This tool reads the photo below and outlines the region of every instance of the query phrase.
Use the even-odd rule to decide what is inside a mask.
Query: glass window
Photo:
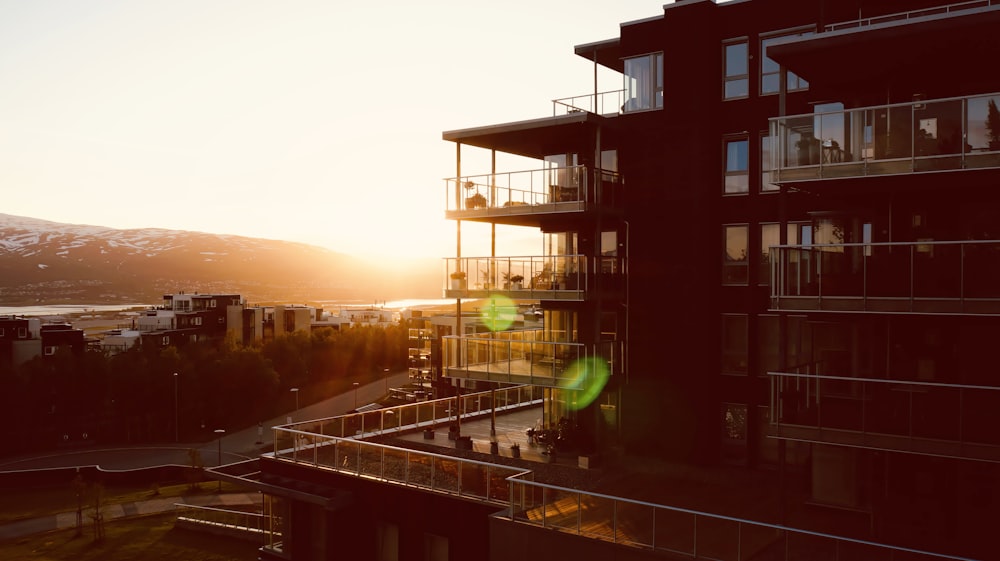
[[[780,326],[778,316],[762,315],[757,318],[758,326],[757,334],[758,344],[758,363],[755,371],[758,376],[766,376],[766,372],[777,371],[780,365],[779,359],[780,355]]]
[[[760,91],[761,95],[778,93],[780,88],[780,65],[768,57],[766,53],[767,46],[781,39],[792,37],[800,37],[813,35],[812,31],[792,33],[769,37],[761,40],[761,74]],[[804,90],[808,88],[808,82],[790,71],[787,74],[786,91],[792,91]]]
[[[740,139],[738,140],[729,140],[725,142],[725,172],[724,193],[729,194],[740,194],[748,192],[748,161],[749,143],[747,139]]]
[[[748,272],[748,225],[725,225],[724,230],[724,243],[723,284],[746,284]]]
[[[760,224],[761,239],[760,250],[760,268],[758,272],[758,283],[763,285],[769,284],[770,274],[770,254],[769,247],[780,245],[780,225],[776,223]]]
[[[622,111],[626,112],[663,108],[663,85],[662,52],[648,55],[624,59],[624,76],[626,95],[626,100]]]
[[[748,337],[747,316],[743,314],[723,314],[722,319],[722,372],[728,374],[746,374],[748,366]]]
[[[746,41],[724,45],[724,99],[730,99],[746,97],[749,95],[748,60],[748,45]]]
[[[771,148],[771,136],[767,133],[762,133],[761,138],[760,150],[761,156],[761,173],[760,192],[775,192],[779,191],[779,186],[771,182],[772,159]]]
[[[724,462],[734,464],[745,464],[747,460],[747,406],[744,404],[722,403],[722,454]]]

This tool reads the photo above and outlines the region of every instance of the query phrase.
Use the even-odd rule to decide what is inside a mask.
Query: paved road
[[[259,431],[256,425],[224,435],[221,439],[194,443],[171,443],[160,446],[144,446],[78,450],[28,457],[0,459],[0,471],[10,471],[97,465],[107,470],[124,470],[173,464],[189,465],[188,450],[194,448],[199,449],[204,465],[211,467],[220,464],[219,450],[221,449],[221,463],[225,464],[258,456],[261,450],[268,451],[273,444],[273,433],[269,427],[287,423],[290,416],[293,422],[341,415],[355,408],[355,390],[345,393],[263,422],[263,430]],[[388,382],[381,380],[358,387],[356,394],[357,404],[362,405],[373,402],[387,394],[387,387],[398,387],[408,382],[408,375],[405,371],[389,375]]]

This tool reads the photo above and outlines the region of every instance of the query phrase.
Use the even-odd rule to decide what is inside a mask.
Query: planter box
[[[465,290],[467,287],[467,279],[451,279],[450,283],[451,290]]]

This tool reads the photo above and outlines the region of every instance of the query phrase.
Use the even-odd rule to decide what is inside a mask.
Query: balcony
[[[967,315],[1000,314],[1000,241],[993,240],[944,242],[928,241],[899,243],[827,244],[804,246],[774,246],[770,248],[771,278],[771,309],[783,311],[817,311]]]
[[[566,167],[480,175],[446,179],[446,217],[450,219],[479,220],[503,223],[524,224],[513,218],[544,214],[578,212],[598,208],[618,208],[622,200],[621,192],[622,180],[618,173],[582,166]]]
[[[553,116],[578,112],[585,112],[600,115],[616,115],[622,112],[625,102],[625,89],[620,89],[593,94],[589,94],[553,100]]]
[[[1000,168],[1000,117],[992,128],[986,123],[1000,102],[1000,94],[995,94],[916,102],[774,118],[770,120],[772,182],[781,183],[846,178],[992,168]]]
[[[611,294],[621,290],[624,285],[623,260],[617,257],[589,257],[582,255],[552,255],[548,256],[445,258],[448,284],[444,288],[444,297],[449,298],[486,298],[494,294],[503,294],[515,299],[550,300],[583,300],[589,291],[600,289]]]
[[[1000,434],[995,429],[995,417],[1000,408],[1000,387],[965,385],[915,381],[839,377],[804,373],[769,372],[771,419],[770,436],[792,440],[809,441],[928,455],[1000,462]]]
[[[621,355],[618,342],[607,341],[591,345],[568,342],[545,340],[553,334],[540,330],[518,330],[482,334],[466,337],[449,336],[444,338],[444,363],[445,375],[449,377],[550,387],[578,387],[586,383],[580,376],[592,376],[598,374],[580,366],[582,360],[596,358],[609,367],[609,373],[615,372]]]

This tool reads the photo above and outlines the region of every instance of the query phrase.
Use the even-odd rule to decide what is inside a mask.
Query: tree
[[[1000,150],[1000,114],[995,99],[988,99],[986,127],[988,131],[989,145],[989,150]]]

